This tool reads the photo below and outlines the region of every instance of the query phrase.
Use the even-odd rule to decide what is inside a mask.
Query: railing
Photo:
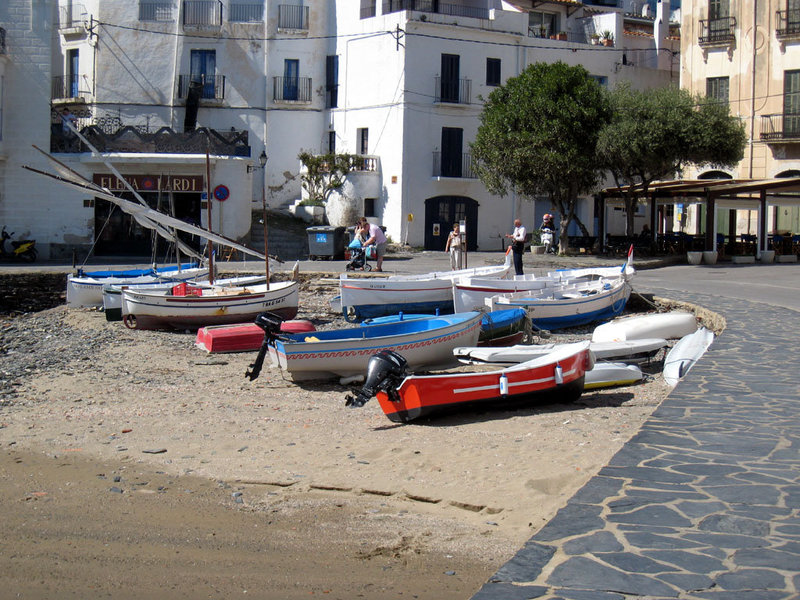
[[[778,38],[800,35],[800,9],[794,9],[790,10],[785,10],[777,11],[777,23],[776,34]]]
[[[465,6],[458,4],[443,3],[436,0],[383,0],[383,14],[408,10],[438,14],[459,17],[468,17],[482,19],[489,19],[489,9],[478,7]]]
[[[142,21],[168,22],[173,20],[173,10],[171,2],[161,1],[144,2],[139,1],[139,20]]]
[[[761,116],[760,139],[767,142],[793,141],[794,142],[800,141],[800,114],[793,114],[773,114]]]
[[[4,28],[0,27],[0,54],[6,54],[6,31]]]
[[[443,153],[439,151],[433,151],[433,161],[432,176],[437,177],[468,178],[473,179],[478,176],[474,173],[472,157],[470,153]]]
[[[222,21],[222,2],[219,0],[183,0],[183,25],[190,27],[221,27]]]
[[[229,7],[228,20],[231,22],[258,22],[263,21],[263,12],[264,6],[263,1],[259,3],[248,3],[232,2]]]
[[[356,165],[353,169],[354,171],[365,172],[377,172],[378,170],[379,158],[375,156],[362,156],[362,162]]]
[[[435,76],[435,103],[470,104],[471,100],[471,79],[456,79],[444,80],[439,76]]]
[[[73,75],[71,76],[53,76],[51,84],[51,99],[55,99],[74,98],[80,95],[79,85],[80,81],[80,75]]]
[[[88,14],[84,6],[80,4],[70,4],[59,7],[59,28],[64,29],[84,26],[83,25],[85,16]]]
[[[279,76],[273,78],[273,97],[274,101],[283,102],[311,102],[312,96],[312,79],[308,77],[285,77]]]
[[[193,84],[200,86],[201,90],[200,99],[206,99],[223,100],[225,97],[225,75],[201,75],[199,78],[195,76],[193,81],[192,75],[180,74],[178,81],[178,97],[181,99],[186,99],[190,88]]]
[[[309,24],[309,6],[284,5],[279,5],[278,29],[308,30]]]
[[[730,16],[711,19],[700,19],[701,33],[697,41],[701,45],[708,45],[727,44],[735,41],[735,33],[736,21],[735,17]]]

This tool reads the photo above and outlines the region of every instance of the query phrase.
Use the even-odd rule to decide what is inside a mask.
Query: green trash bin
[[[345,242],[345,233],[346,229],[344,227],[322,226],[314,226],[307,228],[308,237],[309,255],[310,260],[327,259],[325,260],[342,259],[344,256]]]

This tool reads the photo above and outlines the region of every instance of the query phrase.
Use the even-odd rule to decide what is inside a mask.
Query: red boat
[[[482,408],[505,408],[543,400],[566,402],[575,401],[583,392],[585,372],[593,367],[594,359],[589,349],[589,341],[566,345],[551,353],[527,362],[497,370],[478,372],[465,372],[424,375],[407,375],[405,360],[400,354],[384,350],[373,356],[368,366],[366,381],[361,391],[347,397],[346,406],[360,407],[375,395],[386,416],[394,422],[408,422],[419,418],[449,412]]]

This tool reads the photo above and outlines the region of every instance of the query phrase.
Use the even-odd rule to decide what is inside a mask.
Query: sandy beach
[[[194,346],[194,333],[130,331],[120,323],[108,323],[101,311],[61,307],[0,320],[0,370],[9,387],[0,398],[0,492],[6,512],[0,526],[2,580],[9,597],[218,598],[298,598],[321,594],[330,598],[468,598],[626,442],[669,391],[654,365],[652,377],[638,386],[588,391],[575,403],[534,406],[514,411],[471,413],[410,425],[391,424],[374,401],[359,409],[344,409],[345,388],[336,382],[295,384],[269,368],[253,383],[243,376],[255,353],[209,355]],[[310,280],[303,285],[301,318],[311,318],[321,327],[337,325],[336,317],[326,312],[327,301],[335,290]]]

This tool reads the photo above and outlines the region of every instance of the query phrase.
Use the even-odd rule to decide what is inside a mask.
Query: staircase
[[[271,256],[275,256],[284,261],[304,260],[308,258],[308,235],[306,231],[307,224],[300,219],[295,218],[282,212],[268,211],[267,215],[268,225],[268,251]],[[262,217],[262,212],[253,212],[250,234],[250,247],[263,252],[264,244]]]

